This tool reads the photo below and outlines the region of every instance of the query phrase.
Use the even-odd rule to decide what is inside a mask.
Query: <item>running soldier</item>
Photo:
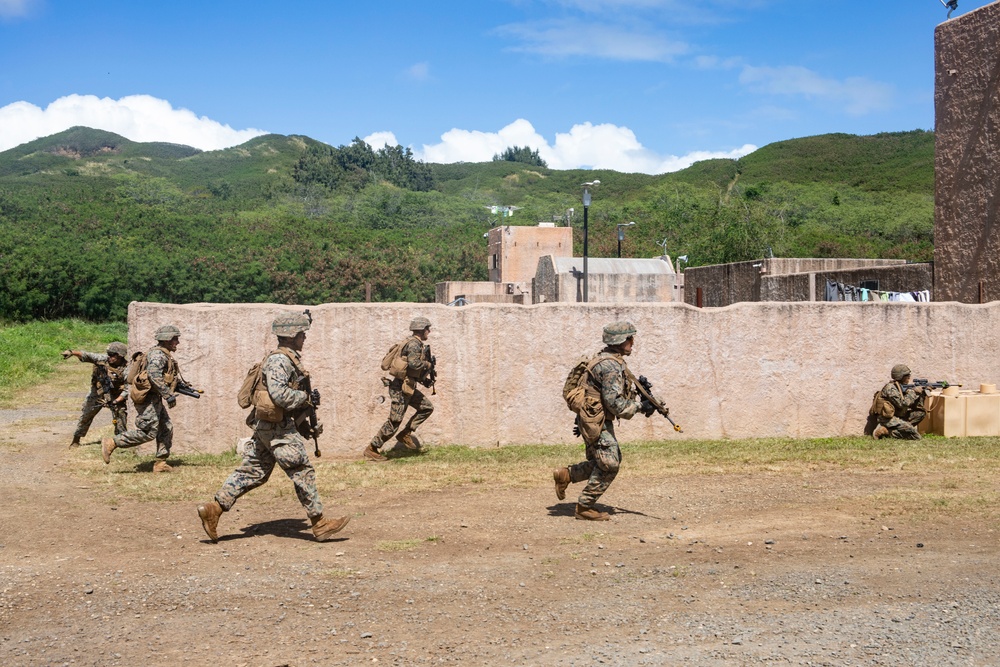
[[[912,387],[904,390],[903,385],[909,384],[911,379],[911,371],[905,364],[897,364],[891,370],[892,381],[888,383],[875,395],[870,413],[877,421],[878,425],[873,429],[872,436],[876,439],[887,437],[898,439],[919,440],[921,436],[917,428],[926,415],[924,403],[925,392],[923,387]]]
[[[173,467],[167,463],[172,445],[173,426],[164,403],[170,408],[175,407],[177,398],[175,390],[181,378],[179,366],[173,356],[179,344],[180,329],[172,325],[158,327],[154,334],[157,344],[146,353],[144,359],[138,353],[133,359],[128,378],[131,383],[130,396],[136,408],[135,428],[102,440],[102,456],[105,463],[109,465],[112,452],[118,448],[131,448],[156,439],[157,447],[153,472],[171,472]]]
[[[432,414],[434,408],[430,400],[415,385],[419,383],[429,387],[434,386],[435,360],[429,353],[429,346],[424,346],[430,334],[431,323],[424,317],[415,317],[410,324],[411,336],[402,342],[399,357],[405,361],[405,375],[381,380],[388,388],[391,401],[390,413],[386,422],[363,451],[364,458],[375,463],[389,460],[379,450],[395,433],[397,440],[410,450],[418,450],[419,446],[410,435]],[[404,428],[397,434],[408,406],[416,410]]]
[[[127,395],[124,391],[127,349],[125,344],[115,341],[108,345],[104,354],[73,350],[66,350],[61,353],[64,360],[73,355],[81,361],[93,364],[90,391],[84,401],[80,418],[69,447],[77,447],[88,432],[94,418],[105,407],[111,411],[115,434],[121,434],[127,430]]]
[[[260,368],[260,378],[252,389],[251,410],[246,423],[254,429],[253,439],[247,443],[240,466],[233,471],[211,501],[196,508],[204,530],[213,543],[218,541],[217,526],[222,513],[229,511],[242,495],[266,483],[277,463],[293,483],[297,496],[312,524],[312,531],[317,541],[328,541],[348,524],[350,517],[324,518],[323,506],[316,487],[315,471],[309,459],[305,440],[297,428],[305,409],[319,404],[319,390],[313,389],[311,393],[298,389],[309,375],[301,365],[301,353],[311,321],[305,314],[281,315],[272,322],[272,331],[278,338],[278,348],[267,355]],[[310,435],[320,436],[324,427],[318,421]]]
[[[553,475],[557,499],[564,500],[568,484],[584,481],[588,482],[579,497],[575,510],[575,517],[582,520],[605,521],[610,519],[609,514],[595,509],[595,503],[606,491],[617,475],[621,461],[621,452],[614,430],[614,420],[619,418],[630,419],[642,408],[624,358],[632,353],[636,328],[629,322],[617,322],[604,327],[602,339],[607,346],[588,362],[585,387],[587,393],[599,399],[603,412],[603,423],[595,438],[591,429],[581,426],[579,416],[577,423],[586,443],[586,461],[554,470]]]

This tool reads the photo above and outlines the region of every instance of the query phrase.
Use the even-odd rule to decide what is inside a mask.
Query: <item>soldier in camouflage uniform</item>
[[[388,387],[391,403],[389,417],[375,436],[363,451],[364,459],[375,462],[383,462],[389,460],[378,451],[395,433],[397,440],[410,450],[417,450],[419,446],[410,435],[433,413],[433,404],[416,386],[417,382],[429,386],[428,373],[432,370],[433,362],[425,352],[425,343],[429,337],[431,324],[427,318],[417,317],[411,321],[409,329],[413,333],[404,343],[400,353],[406,360],[407,369],[405,378],[383,379],[383,383]],[[407,407],[412,407],[416,410],[404,428],[396,434],[401,424]]]
[[[875,416],[878,422],[872,434],[877,439],[888,437],[898,439],[919,440],[921,437],[917,427],[926,415],[924,403],[925,396],[924,387],[915,387],[904,390],[901,385],[910,383],[911,370],[905,364],[896,364],[891,371],[892,381],[884,386],[876,399],[881,398],[884,406]]]
[[[93,420],[102,408],[106,407],[111,411],[116,435],[127,431],[127,395],[124,391],[127,349],[125,344],[116,341],[109,344],[106,349],[106,354],[94,353],[84,351],[66,350],[61,353],[65,360],[74,355],[82,362],[88,362],[94,365],[91,378],[91,388],[82,406],[82,413],[70,444],[71,448],[81,445],[80,441],[88,432]]]
[[[102,439],[102,456],[106,464],[110,463],[111,453],[118,448],[132,448],[155,439],[157,444],[156,457],[152,472],[169,472],[173,469],[167,462],[172,444],[173,426],[164,403],[172,409],[176,404],[175,388],[181,377],[179,367],[172,353],[176,350],[179,343],[180,330],[172,324],[158,327],[154,335],[158,343],[146,353],[148,381],[148,391],[135,393],[142,380],[141,376],[133,383],[132,398],[137,412],[134,429],[128,430],[112,438]]]
[[[298,499],[304,508],[312,524],[312,530],[317,541],[327,541],[347,525],[350,517],[324,518],[322,502],[317,491],[315,473],[309,459],[305,440],[296,427],[297,419],[302,416],[302,408],[319,404],[319,391],[314,389],[310,394],[297,388],[308,375],[302,366],[300,355],[311,320],[304,314],[281,315],[272,322],[272,332],[278,336],[278,348],[267,356],[261,367],[261,382],[265,387],[269,405],[261,405],[262,397],[253,399],[253,406],[246,423],[254,429],[253,439],[246,445],[240,466],[233,471],[211,501],[197,508],[204,530],[213,543],[218,541],[217,526],[222,513],[230,510],[239,497],[267,482],[277,462],[292,482]],[[322,424],[318,423],[313,432],[317,437],[322,431]],[[261,415],[280,421],[265,421]]]
[[[584,481],[588,482],[579,497],[575,510],[575,518],[583,520],[603,521],[611,519],[609,514],[595,510],[595,503],[606,491],[618,473],[621,461],[621,452],[614,430],[614,419],[631,419],[640,408],[641,404],[637,397],[635,388],[628,376],[624,357],[630,355],[634,344],[635,327],[628,321],[612,323],[604,327],[602,339],[606,346],[597,356],[598,360],[587,375],[588,390],[599,392],[605,416],[604,424],[596,441],[586,441],[586,461],[573,465],[556,469],[553,473],[557,498],[563,501],[568,484]]]

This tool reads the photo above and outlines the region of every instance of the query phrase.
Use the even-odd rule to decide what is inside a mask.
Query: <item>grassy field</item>
[[[907,488],[878,497],[879,506],[928,513],[945,510],[996,514],[1000,499],[995,480],[1000,467],[1000,438],[944,438],[931,436],[919,441],[875,441],[870,438],[699,440],[628,444],[623,446],[624,461],[619,480],[709,475],[806,475],[814,472],[905,475],[925,479],[919,488]],[[355,459],[314,459],[321,494],[332,498],[354,489],[380,489],[398,493],[431,492],[455,487],[528,488],[550,483],[549,470],[583,458],[582,446],[527,445],[485,449],[443,445],[378,466]],[[93,486],[105,490],[112,504],[123,498],[142,501],[188,501],[210,498],[239,461],[235,453],[183,455],[170,459],[177,467],[172,475],[151,475],[152,458],[129,451],[117,452],[110,466],[103,465],[97,446],[73,452],[73,472]],[[295,492],[278,470],[268,484],[253,492],[258,497],[282,497]]]
[[[123,322],[96,324],[74,319],[64,319],[51,321],[38,321],[26,324],[6,325],[0,324],[0,406],[8,408],[15,393],[39,382],[49,375],[56,364],[63,362],[60,352],[65,349],[84,350],[103,353],[107,344],[115,340],[125,342],[127,337],[127,325]]]

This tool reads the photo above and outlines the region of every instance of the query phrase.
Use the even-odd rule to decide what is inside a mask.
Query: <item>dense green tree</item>
[[[493,161],[501,161],[518,162],[538,167],[547,168],[547,163],[540,156],[538,149],[532,149],[528,146],[521,147],[517,146],[512,146],[504,149],[505,150],[493,156]]]

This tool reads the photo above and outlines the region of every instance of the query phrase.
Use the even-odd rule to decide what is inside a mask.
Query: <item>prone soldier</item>
[[[64,360],[73,355],[82,362],[88,362],[94,365],[91,377],[91,388],[83,403],[81,415],[69,447],[75,447],[81,445],[81,440],[88,432],[93,420],[103,407],[111,410],[115,434],[121,434],[127,430],[127,395],[124,391],[127,350],[126,344],[116,341],[108,344],[105,354],[74,350],[66,350],[61,353]]]

